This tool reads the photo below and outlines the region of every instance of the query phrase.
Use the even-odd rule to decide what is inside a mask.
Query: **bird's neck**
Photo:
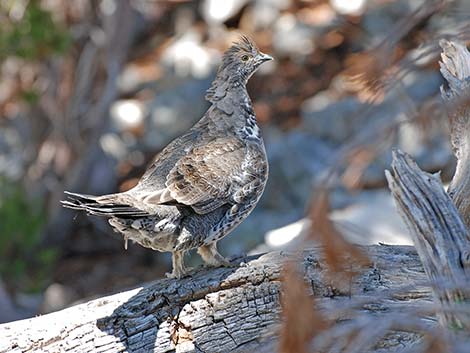
[[[232,99],[235,97],[239,97],[243,100],[243,97],[248,95],[246,89],[246,80],[238,76],[231,75],[226,72],[226,69],[218,72],[214,80],[209,88],[206,93],[206,99],[213,104],[215,104],[220,101],[227,97]]]
[[[206,99],[219,110],[230,116],[227,121],[231,126],[235,127],[236,134],[243,138],[261,140],[261,135],[256,119],[251,100],[248,94],[244,80],[234,79],[223,75],[220,71],[216,78],[207,92]]]

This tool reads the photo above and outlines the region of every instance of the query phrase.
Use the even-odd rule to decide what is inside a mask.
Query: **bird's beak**
[[[260,52],[258,56],[258,60],[262,63],[268,61],[273,60],[273,57],[267,54]]]

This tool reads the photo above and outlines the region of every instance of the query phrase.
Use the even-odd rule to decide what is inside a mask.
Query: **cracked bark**
[[[466,47],[463,43],[455,42],[451,42],[443,40],[440,44],[443,50],[441,56],[442,60],[440,64],[442,76],[448,81],[448,90],[441,86],[441,94],[446,104],[449,115],[449,122],[451,133],[451,142],[457,161],[456,170],[448,190],[448,193],[452,199],[467,227],[470,225],[470,160],[469,156],[470,138],[469,134],[470,124],[470,107],[469,103],[470,95],[470,54]]]
[[[399,151],[394,152],[391,173],[386,173],[390,188],[395,199],[398,209],[409,228],[424,268],[432,284],[435,300],[441,307],[439,317],[442,325],[446,328],[452,328],[451,332],[470,332],[470,314],[467,307],[470,302],[470,235],[468,229],[470,222],[470,134],[470,108],[468,101],[470,94],[470,54],[464,44],[442,40],[440,44],[443,50],[441,64],[441,72],[448,83],[448,89],[441,87],[441,94],[448,108],[452,145],[457,161],[456,172],[446,193],[438,175],[433,175],[423,172],[409,156]]]
[[[285,261],[297,261],[302,258],[301,268],[314,296],[320,298],[321,306],[327,309],[351,300],[351,292],[334,291],[338,295],[332,296],[331,287],[325,277],[326,271],[317,248],[300,253],[283,253],[275,252],[247,259],[245,265],[229,268],[203,269],[182,280],[163,279],[129,291],[98,299],[54,313],[35,318],[0,325],[0,352],[122,352],[251,352],[255,350],[274,351],[274,342],[280,318],[280,286],[282,266]],[[421,287],[416,289],[415,283],[426,279],[414,248],[403,246],[372,246],[363,248],[373,260],[374,265],[356,279],[352,287],[352,297],[358,296],[365,302],[357,310],[374,312],[377,316],[407,303],[430,302],[430,289]],[[415,342],[420,335],[393,333],[381,345],[392,350],[405,342]],[[377,299],[383,291],[394,290],[408,286],[415,289],[402,290],[387,301]]]

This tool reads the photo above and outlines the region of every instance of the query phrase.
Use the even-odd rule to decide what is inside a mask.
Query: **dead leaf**
[[[280,332],[279,349],[279,353],[308,353],[310,344],[313,338],[328,327],[328,323],[316,307],[315,299],[309,294],[308,287],[296,268],[295,263],[289,262],[284,267],[284,273],[282,283],[282,324]]]
[[[349,286],[353,277],[357,274],[360,268],[370,265],[371,262],[367,255],[360,249],[347,241],[339,231],[335,227],[329,217],[330,206],[329,205],[329,199],[327,190],[323,188],[319,188],[314,194],[314,201],[310,213],[312,224],[310,229],[309,238],[321,244],[325,262],[329,269],[331,278],[337,285],[345,285]]]

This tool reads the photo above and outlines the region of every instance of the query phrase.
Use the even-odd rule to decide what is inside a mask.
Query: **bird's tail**
[[[123,194],[114,194],[99,196],[88,195],[68,192],[64,191],[68,198],[67,200],[62,200],[61,203],[64,207],[77,210],[83,210],[92,215],[108,217],[132,218],[146,216],[149,214],[148,213],[126,203]]]

